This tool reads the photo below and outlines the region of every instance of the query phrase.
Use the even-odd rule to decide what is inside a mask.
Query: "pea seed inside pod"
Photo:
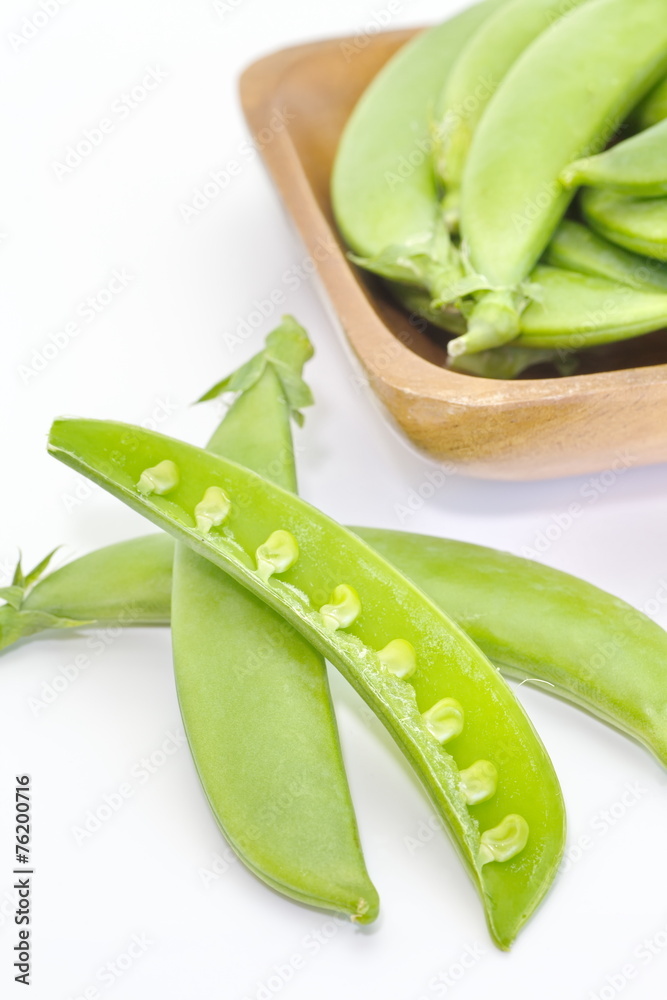
[[[195,507],[194,513],[197,528],[206,535],[212,527],[216,527],[223,523],[228,516],[231,509],[231,503],[229,497],[220,487],[212,486],[206,490],[202,499]]]
[[[468,805],[474,805],[485,801],[493,797],[497,789],[498,779],[498,771],[493,763],[487,760],[480,760],[460,772],[461,789]]]
[[[422,717],[426,727],[438,742],[443,744],[460,735],[464,727],[464,709],[456,699],[450,698],[444,698],[433,705],[430,709],[423,713]]]
[[[342,584],[334,589],[327,604],[323,605],[319,610],[324,626],[329,630],[334,631],[340,628],[346,628],[354,622],[361,612],[361,601],[356,591],[348,585]]]
[[[402,639],[394,639],[377,654],[383,670],[401,679],[407,679],[416,671],[416,656],[414,648],[410,643]]]
[[[165,460],[152,467],[146,469],[142,472],[136,487],[139,492],[145,495],[155,494],[163,495],[176,488],[179,482],[179,472],[175,463],[170,460]]]
[[[517,814],[508,814],[498,826],[484,832],[481,837],[481,844],[478,859],[481,866],[494,861],[501,862],[510,860],[524,849],[528,840],[529,828],[525,819]]]
[[[266,583],[274,573],[283,573],[296,563],[299,553],[298,544],[294,536],[286,530],[276,530],[269,537],[266,542],[259,546],[256,553],[258,575]]]

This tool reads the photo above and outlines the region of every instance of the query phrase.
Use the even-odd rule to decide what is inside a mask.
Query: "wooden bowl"
[[[442,332],[411,323],[409,317],[387,297],[380,283],[350,264],[333,219],[329,191],[331,169],[341,131],[359,96],[380,68],[415,32],[402,31],[347,39],[331,39],[279,51],[249,66],[241,80],[241,97],[246,118],[281,195],[302,236],[344,332],[374,390],[400,428],[421,449],[436,459],[453,463],[463,474],[496,479],[537,479],[613,469],[617,463],[640,465],[667,460],[667,340],[663,332],[585,352],[577,376],[559,377],[548,368],[531,370],[533,377],[498,381],[453,373],[445,368],[446,354]]]

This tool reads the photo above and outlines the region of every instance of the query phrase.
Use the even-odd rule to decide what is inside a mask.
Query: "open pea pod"
[[[187,444],[135,427],[103,421],[65,419],[54,422],[49,439],[50,453],[88,477],[232,576],[288,621],[337,666],[384,723],[428,789],[483,900],[492,936],[506,949],[548,890],[561,858],[564,841],[564,809],[559,784],[546,751],[518,702],[499,674],[464,632],[418,589],[360,539],[311,506],[246,469]],[[216,526],[198,524],[197,507],[213,488],[228,500],[225,518]],[[171,463],[171,485],[167,492],[154,492],[150,483],[162,463]]]
[[[545,693],[558,695],[642,743],[667,767],[667,685],[664,666],[667,661],[667,632],[646,615],[620,599],[576,577],[537,562],[491,548],[448,539],[377,528],[353,528],[356,533],[424,591],[459,624],[505,675],[538,682]],[[25,602],[41,613],[102,623],[168,624],[170,620],[171,571],[174,544],[171,536],[163,533],[108,546],[71,562],[44,579]],[[141,571],[125,592],[118,584],[134,567]]]

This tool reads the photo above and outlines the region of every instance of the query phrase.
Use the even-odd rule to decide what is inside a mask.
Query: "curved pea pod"
[[[590,0],[553,25],[526,50],[501,83],[478,126],[467,161],[461,192],[461,234],[468,249],[472,268],[486,279],[493,291],[481,297],[470,318],[468,333],[448,345],[451,354],[472,353],[509,341],[519,333],[521,312],[533,295],[526,282],[564,214],[572,196],[558,181],[562,170],[575,159],[601,151],[627,113],[667,71],[667,0]]]
[[[450,73],[436,109],[434,129],[434,151],[436,171],[445,189],[446,217],[451,228],[457,228],[459,192],[467,159],[475,131],[495,91],[519,57],[542,32],[585,0],[571,0],[564,4],[562,0],[511,0],[489,16],[466,45]]]
[[[643,199],[626,196],[602,189],[589,188],[582,191],[581,204],[583,214],[589,225],[608,240],[632,252],[662,261],[667,261],[667,198],[651,198]]]
[[[567,189],[581,186],[609,188],[620,193],[642,198],[667,196],[667,121],[663,121],[653,127],[619,143],[602,153],[575,161],[562,171],[560,180]]]
[[[357,922],[368,923],[378,915],[378,896],[366,870],[344,767],[323,657],[273,610],[185,544],[177,542],[174,556],[171,617],[175,678],[184,724],[198,773],[214,814],[225,835],[245,864],[268,884],[293,899],[351,915]],[[304,330],[288,316],[268,337],[264,350],[206,394],[207,400],[222,392],[234,392],[235,398],[207,447],[212,453],[226,455],[260,471],[286,489],[297,489],[290,419],[313,400],[300,374],[313,349]],[[196,533],[203,539],[224,531],[232,513],[232,499],[220,483],[212,482],[202,491],[192,511]],[[257,554],[261,578],[268,580],[273,570],[290,563],[284,540],[276,533]],[[177,493],[176,487],[164,496],[168,503]]]
[[[581,223],[566,219],[561,224],[550,244],[544,257],[544,263],[554,267],[604,278],[638,289],[667,292],[667,265],[651,258],[641,256],[620,248]]]
[[[574,350],[631,338],[660,329],[667,324],[667,293],[634,288],[601,278],[540,265],[534,272],[534,279],[540,291],[540,297],[531,303],[521,317],[521,333],[514,343],[518,346],[533,348],[554,348]]]
[[[533,561],[477,545],[372,528],[355,528],[362,538],[420,586],[437,603],[446,609],[502,671],[510,676],[541,682],[540,689],[565,699],[633,737],[667,766],[667,633],[644,614],[623,601],[575,577]]]
[[[49,452],[95,481],[230,575],[280,614],[343,673],[381,719],[426,786],[484,902],[491,933],[499,946],[507,948],[542,898],[553,880],[564,846],[564,811],[559,785],[548,756],[518,702],[495,669],[462,630],[409,581],[356,536],[298,498],[234,463],[158,434],[120,424],[82,420],[58,420],[51,429]],[[256,552],[277,529],[292,534],[299,556],[286,571],[268,578],[257,570]],[[212,485],[224,490],[232,505],[226,525],[203,535],[196,529],[193,512],[201,496]],[[180,470],[179,486],[167,496],[144,496],[136,489],[143,470],[168,457]],[[497,789],[487,801],[469,804],[461,774],[478,761],[489,761],[498,771]],[[442,701],[457,702],[464,727],[444,748]],[[406,661],[399,672],[386,647],[400,639],[414,650],[414,674]]]
[[[331,183],[332,204],[337,225],[357,264],[392,281],[428,289],[433,299],[455,301],[457,288],[464,292],[468,286],[458,284],[465,276],[464,264],[449,240],[443,220],[432,162],[433,138],[430,131],[430,116],[437,96],[464,45],[488,15],[500,5],[497,0],[472,7],[448,22],[420,34],[403,48],[385,65],[362,95],[344,129],[336,154]]]
[[[351,529],[414,582],[456,621],[506,675],[543,684],[542,690],[573,703],[642,743],[667,766],[667,684],[663,673],[667,655],[667,633],[649,617],[618,598],[575,577],[539,563],[490,548],[441,538],[368,527]],[[97,566],[115,569],[121,558],[132,563],[141,556],[143,568],[141,587],[131,580],[134,607],[145,605],[150,616],[147,623],[169,622],[171,568],[174,546],[172,538],[163,533],[110,546],[79,558],[45,579],[34,592],[35,598],[43,585],[55,600],[39,600],[39,609],[64,615],[84,614],[92,620],[129,623],[123,615],[128,603],[125,592],[116,589],[116,603],[110,601]]]
[[[633,114],[633,123],[641,130],[647,129],[667,119],[667,78],[656,86],[640,104]]]

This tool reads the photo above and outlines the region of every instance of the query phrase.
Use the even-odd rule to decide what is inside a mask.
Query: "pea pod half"
[[[474,643],[419,590],[361,540],[301,500],[243,468],[194,447],[138,428],[103,421],[59,420],[51,428],[49,452],[104,487],[235,578],[285,618],[342,671],[384,723],[428,789],[483,899],[491,932],[500,947],[508,947],[550,886],[564,848],[564,812],[560,788],[547,753],[512,693]],[[204,531],[197,527],[195,509],[208,490],[215,487],[229,497],[230,509],[224,524]],[[173,462],[180,475],[169,494],[144,494],[138,487],[144,472],[165,461]]]
[[[534,561],[470,543],[377,528],[353,528],[354,532],[411,579],[456,621],[506,675],[544,682],[543,692],[562,697],[635,738],[667,766],[667,687],[664,665],[667,660],[667,633],[646,615],[620,599],[580,579]],[[161,534],[112,545],[74,561],[42,580],[28,598],[28,604],[40,613],[103,623],[169,624],[173,542],[169,535]],[[137,569],[126,595],[120,584]],[[109,599],[109,588],[116,600]]]
[[[608,240],[632,252],[663,261],[667,261],[667,198],[645,198],[629,197],[603,189],[588,188],[582,192],[581,205],[584,216],[589,225]]]
[[[667,119],[667,78],[656,86],[640,104],[633,114],[633,123],[641,130],[647,129]]]
[[[469,250],[472,267],[488,281],[493,291],[481,298],[470,318],[467,334],[449,343],[451,354],[476,352],[512,340],[520,330],[520,314],[532,293],[525,283],[567,209],[572,194],[563,188],[559,179],[562,170],[575,159],[601,150],[630,110],[667,71],[667,0],[590,0],[553,25],[530,46],[501,83],[477,128],[466,166],[461,193],[461,234]]]

